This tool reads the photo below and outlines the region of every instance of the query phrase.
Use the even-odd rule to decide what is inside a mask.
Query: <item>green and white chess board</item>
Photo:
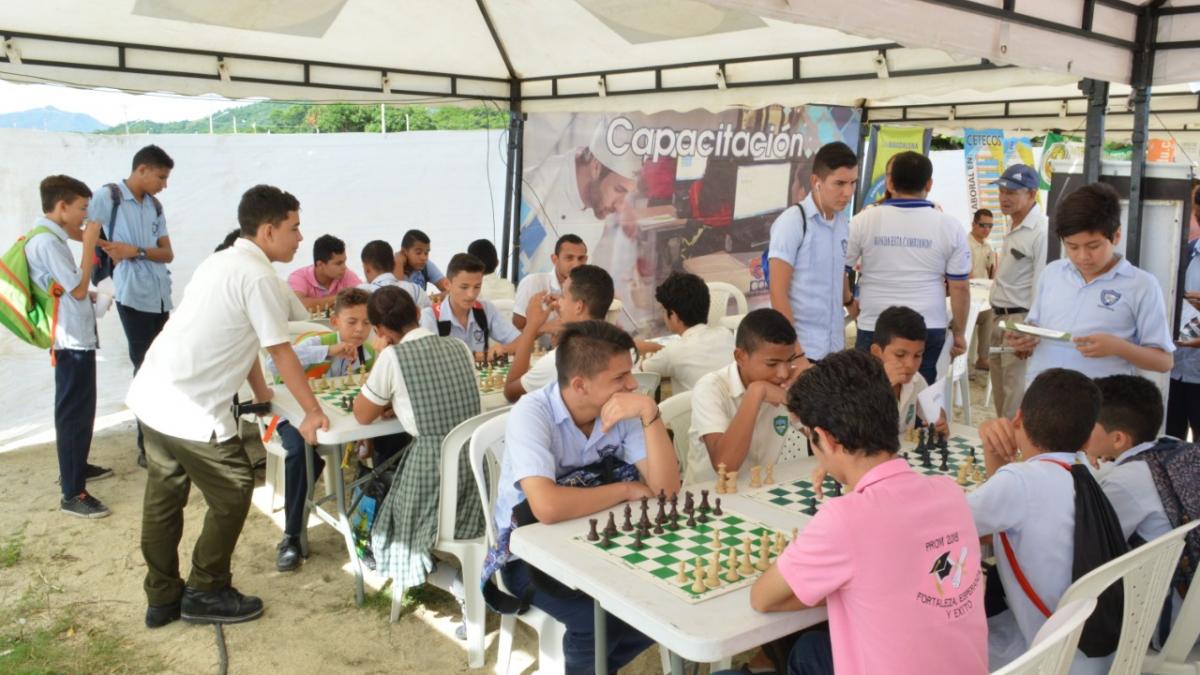
[[[678,528],[673,530],[669,524],[664,524],[664,534],[654,534],[652,527],[650,537],[643,539],[641,550],[634,550],[634,532],[621,532],[622,517],[619,510],[613,510],[618,529],[608,548],[602,546],[603,539],[593,542],[587,540],[585,532],[573,538],[575,542],[599,553],[614,563],[656,582],[677,596],[691,603],[697,603],[751,585],[762,572],[756,569],[735,581],[726,581],[730,547],[736,547],[740,556],[744,548],[743,539],[751,539],[752,565],[759,560],[762,534],[768,534],[770,541],[769,560],[774,561],[777,556],[775,549],[776,530],[723,507],[723,516],[709,516],[707,523],[697,522],[694,527],[686,527],[686,517],[681,511]],[[704,569],[709,571],[718,540],[721,548],[719,565],[720,585],[697,594],[692,592],[696,558],[702,558]],[[679,581],[680,561],[685,563],[686,581]],[[607,513],[597,514],[601,531],[607,521]],[[639,506],[634,505],[634,524],[638,519]],[[651,515],[657,508],[652,504]]]
[[[361,388],[360,384],[348,382],[336,385],[331,384],[329,389],[313,392],[315,397],[328,408],[338,413],[345,414],[352,414],[353,408],[353,402]]]

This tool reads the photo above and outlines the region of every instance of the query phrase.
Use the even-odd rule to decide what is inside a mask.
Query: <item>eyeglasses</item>
[[[995,223],[976,222],[975,226],[981,227],[989,229],[993,228],[994,224]]]

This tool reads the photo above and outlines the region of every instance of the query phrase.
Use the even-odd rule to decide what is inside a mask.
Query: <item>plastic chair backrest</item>
[[[471,468],[480,497],[485,509],[486,541],[488,548],[494,547],[497,535],[493,519],[500,465],[503,456],[505,433],[509,409],[500,409],[501,414],[495,416],[478,426],[470,437],[469,448]]]
[[[511,322],[513,314],[514,303],[514,299],[510,298],[498,298],[489,300],[499,313]]]
[[[1110,673],[1139,673],[1155,628],[1184,544],[1184,538],[1189,531],[1200,524],[1198,520],[1181,526],[1095,569],[1072,583],[1059,600],[1058,608],[1080,599],[1094,598],[1114,583],[1122,580],[1124,592],[1124,607],[1120,637]]]
[[[735,314],[746,314],[748,310],[748,304],[744,293],[735,286],[726,282],[706,282],[710,295],[710,306],[707,324],[719,325],[720,318],[728,314],[728,303],[730,299],[734,300],[736,308]]]
[[[638,392],[653,397],[658,388],[661,381],[661,377],[658,373],[640,372],[635,372],[633,375],[638,384]]]
[[[1065,675],[1070,669],[1084,624],[1094,610],[1097,603],[1093,598],[1075,601],[1056,610],[1037,632],[1029,649],[1022,655],[999,670],[994,671],[993,675]]]
[[[1200,579],[1194,578],[1169,635],[1161,651],[1151,657],[1158,665],[1153,672],[1191,672],[1200,673],[1200,665],[1191,654],[1200,637]]]
[[[967,351],[952,360],[951,367],[952,380],[956,380],[966,375],[969,367],[969,359],[971,352],[970,347],[981,308],[980,303],[971,301],[969,305],[969,311],[964,335],[967,348]],[[948,335],[948,343],[953,338]]]
[[[659,407],[665,426],[673,432],[675,449],[680,467],[681,475],[686,475],[686,468],[689,444],[689,435],[692,411],[691,404],[693,391],[686,391],[673,395],[660,403]]]
[[[456,509],[458,501],[458,471],[462,449],[471,440],[475,430],[488,421],[499,415],[506,413],[510,408],[506,406],[481,413],[464,421],[452,429],[442,441],[440,471],[440,483],[438,512],[438,540],[454,540]]]

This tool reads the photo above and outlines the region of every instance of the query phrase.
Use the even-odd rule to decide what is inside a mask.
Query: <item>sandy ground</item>
[[[122,422],[96,434],[91,462],[115,468],[115,477],[93,483],[91,490],[113,510],[113,516],[95,522],[72,518],[58,512],[57,469],[53,444],[33,445],[0,454],[0,542],[24,530],[23,561],[0,574],[0,606],[10,604],[31,586],[60,588],[52,602],[85,607],[81,621],[105,627],[125,640],[134,655],[160,660],[168,673],[217,673],[218,657],[213,629],[177,623],[151,632],[143,626],[145,606],[142,584],[145,567],[139,548],[141,503],[145,472],[136,466],[133,422]],[[297,573],[278,573],[274,567],[275,547],[281,535],[281,512],[270,512],[270,496],[259,471],[259,488],[234,558],[235,585],[243,592],[263,597],[267,608],[262,620],[225,628],[231,673],[400,672],[447,673],[467,671],[465,644],[453,639],[459,608],[447,594],[434,590],[421,594],[421,602],[408,609],[396,624],[387,623],[386,602],[379,598],[360,609],[353,602],[353,578],[347,570],[343,543],[329,526],[310,524],[312,556]],[[206,506],[195,490],[187,508],[181,558],[185,567]],[[520,626],[513,657],[512,672],[533,672],[536,646],[532,631]],[[648,650],[623,673],[659,673],[658,650]],[[972,383],[975,424],[994,415],[983,407],[983,378],[976,374]],[[490,616],[486,670],[494,668],[497,619]],[[262,456],[261,445],[252,445],[251,455]]]

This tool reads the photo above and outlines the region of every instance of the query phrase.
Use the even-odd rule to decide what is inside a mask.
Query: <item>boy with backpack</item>
[[[979,428],[988,480],[966,496],[980,536],[995,535],[996,570],[1006,603],[1011,612],[990,618],[989,653],[993,670],[1028,649],[1034,637],[1074,580],[1127,551],[1116,516],[1087,466],[1075,463],[1075,453],[1087,444],[1101,409],[1101,392],[1091,380],[1076,371],[1054,368],[1042,372],[1027,388],[1015,419],[1000,418],[983,423]],[[1100,594],[1100,604],[1086,624],[1071,673],[1107,673],[1120,629],[1123,595],[1119,584]],[[1001,627],[1014,621],[1020,637],[1014,643],[1002,637],[1014,633]]]
[[[440,302],[424,309],[421,313],[420,326],[437,335],[454,337],[465,342],[478,361],[495,359],[501,355],[512,354],[521,332],[488,301],[479,299],[482,287],[485,266],[482,261],[469,254],[459,253],[452,257],[447,268],[448,289],[447,296]]]
[[[97,395],[96,372],[96,350],[98,346],[95,313],[89,287],[93,263],[93,251],[100,236],[100,224],[86,219],[91,191],[81,181],[64,175],[46,177],[39,186],[45,216],[38,218],[24,248],[30,281],[41,291],[54,298],[50,313],[52,336],[52,363],[55,368],[55,430],[62,498],[59,510],[74,516],[91,519],[108,517],[110,510],[86,490],[86,482],[112,476],[112,470],[87,463],[92,438]],[[74,263],[67,238],[83,242],[83,251],[79,264]]]
[[[172,310],[171,279],[167,266],[174,257],[162,206],[155,195],[165,189],[174,164],[174,160],[156,145],[148,145],[134,154],[130,176],[120,182],[104,185],[91,201],[88,212],[89,218],[102,224],[101,264],[94,282],[111,275],[116,289],[116,306],[127,341],[129,358],[136,374],[140,368],[147,350],[164,326]],[[137,435],[138,465],[146,468],[143,428],[139,422]]]

